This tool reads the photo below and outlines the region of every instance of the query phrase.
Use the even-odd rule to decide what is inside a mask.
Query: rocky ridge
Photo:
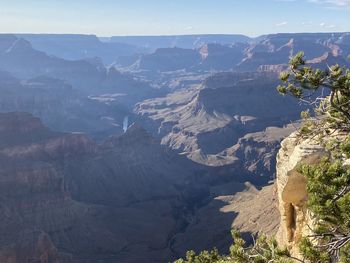
[[[302,238],[313,234],[312,230],[315,223],[315,219],[311,212],[307,209],[307,201],[308,195],[306,186],[307,182],[305,177],[297,171],[298,165],[302,163],[307,164],[317,164],[321,159],[328,154],[323,146],[320,145],[319,142],[313,139],[306,139],[300,138],[297,133],[293,133],[282,142],[280,151],[277,156],[277,176],[276,180],[279,209],[281,216],[278,233],[277,234],[277,240],[281,246],[285,246],[290,250],[292,255],[300,259],[299,245]]]

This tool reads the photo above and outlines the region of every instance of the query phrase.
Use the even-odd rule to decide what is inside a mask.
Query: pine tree
[[[283,95],[290,94],[299,99],[308,102],[315,107],[313,116],[308,112],[302,112],[304,123],[300,130],[300,135],[317,139],[328,150],[329,156],[323,159],[318,165],[301,165],[298,170],[307,177],[308,200],[307,207],[315,216],[316,229],[313,229],[314,234],[304,238],[300,245],[300,250],[304,257],[311,262],[344,262],[350,262],[350,167],[344,164],[345,159],[350,157],[350,70],[343,68],[338,65],[330,66],[326,70],[314,69],[306,65],[303,51],[290,60],[290,71],[281,73],[280,78],[283,84],[276,89]],[[327,96],[314,96],[321,90],[326,91]]]
[[[234,241],[230,248],[230,255],[219,255],[218,250],[214,249],[211,251],[201,251],[198,255],[193,251],[189,251],[186,255],[186,259],[180,259],[174,262],[177,263],[269,263],[267,262],[276,263],[293,263],[292,258],[289,253],[288,250],[279,248],[275,239],[271,238],[270,239],[262,235],[256,240],[252,246],[246,246],[246,242],[243,240],[238,231],[232,230],[231,234]]]

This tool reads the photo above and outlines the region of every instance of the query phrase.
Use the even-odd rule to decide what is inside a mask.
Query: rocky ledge
[[[314,223],[314,220],[310,211],[308,211],[306,204],[308,195],[307,192],[307,182],[305,177],[297,171],[298,165],[302,163],[309,164],[316,164],[326,153],[324,149],[317,141],[310,139],[301,139],[297,133],[293,133],[281,143],[281,148],[277,156],[276,176],[276,180],[279,208],[281,216],[279,229],[277,235],[277,240],[281,246],[287,247],[293,256],[298,257],[299,253],[298,246],[302,238],[311,234]]]

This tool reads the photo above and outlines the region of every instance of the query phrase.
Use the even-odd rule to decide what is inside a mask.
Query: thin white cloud
[[[325,2],[332,4],[343,7],[350,7],[350,0],[328,0]]]
[[[313,22],[312,21],[305,21],[301,23],[302,25],[306,26],[310,25],[308,26],[313,25]]]
[[[336,27],[334,24],[330,24],[323,22],[321,22],[320,25],[322,28],[328,29],[332,29]]]
[[[350,8],[350,0],[308,0],[308,2],[321,4],[325,4],[337,7],[341,7]]]
[[[326,27],[329,29],[337,28],[336,27],[336,25],[330,25]]]
[[[284,22],[277,23],[276,26],[278,27],[282,27],[287,25],[289,23],[286,21],[282,21]]]

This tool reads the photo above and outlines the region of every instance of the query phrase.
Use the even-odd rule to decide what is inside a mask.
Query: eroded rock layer
[[[299,256],[298,246],[302,237],[306,236],[311,233],[314,222],[310,213],[307,209],[306,203],[307,199],[307,190],[306,186],[307,182],[305,177],[297,171],[298,165],[302,163],[309,164],[316,164],[326,154],[323,147],[319,145],[316,141],[311,139],[302,140],[295,132],[282,142],[280,150],[277,157],[277,179],[276,179],[279,207],[281,215],[279,230],[277,236],[278,241],[280,245],[288,247],[294,256]]]

